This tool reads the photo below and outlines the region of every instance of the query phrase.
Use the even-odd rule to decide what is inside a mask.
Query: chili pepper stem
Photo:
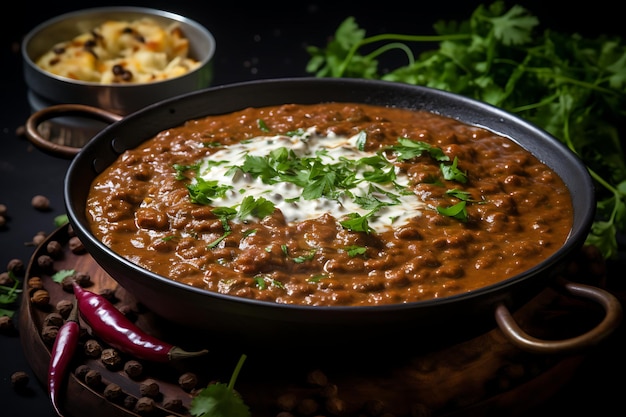
[[[207,349],[192,352],[186,351],[179,347],[175,346],[168,352],[168,356],[170,360],[176,360],[194,357],[200,356],[204,355],[208,353]]]

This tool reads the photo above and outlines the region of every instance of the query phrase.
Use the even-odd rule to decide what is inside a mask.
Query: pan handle
[[[600,304],[605,312],[604,318],[597,326],[585,333],[568,339],[554,341],[539,339],[529,335],[520,328],[506,306],[502,303],[496,304],[495,318],[500,329],[507,338],[515,345],[527,351],[538,353],[571,353],[583,350],[598,344],[612,333],[619,325],[622,319],[622,307],[618,299],[610,293],[600,288],[578,283],[566,282],[562,284],[565,290],[572,295],[592,300]]]
[[[96,107],[78,104],[57,104],[42,109],[32,113],[25,123],[25,134],[28,140],[39,149],[51,155],[68,159],[72,158],[80,151],[81,147],[66,145],[61,143],[57,143],[43,136],[38,129],[39,125],[48,120],[59,117],[70,116],[79,116],[111,124],[120,120],[122,116]]]

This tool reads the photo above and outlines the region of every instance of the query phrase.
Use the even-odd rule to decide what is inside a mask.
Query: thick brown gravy
[[[447,296],[494,284],[529,269],[556,251],[564,242],[572,226],[573,209],[567,187],[552,170],[514,142],[489,131],[427,112],[348,103],[330,103],[314,105],[289,105],[255,108],[194,120],[162,132],[135,149],[128,150],[95,179],[86,205],[93,232],[111,249],[143,267],[176,281],[215,292],[281,303],[322,306],[335,305],[376,305],[409,302]],[[253,216],[237,217],[243,203],[220,204],[219,191],[230,183],[230,174],[241,176],[245,165],[244,184],[259,184],[269,165],[277,172],[264,200],[257,196],[246,206]],[[282,192],[294,189],[293,184],[275,182],[290,175],[317,192],[325,189],[327,204],[342,203],[346,210],[305,216],[312,202]],[[306,130],[323,145],[344,138],[340,145],[347,152],[317,165],[328,149],[311,148],[309,154],[282,161],[277,153],[290,147],[278,144],[307,142]],[[366,174],[394,171],[398,177],[385,190],[369,176],[365,187],[338,186],[349,182],[350,169],[355,173],[364,165]],[[233,162],[234,147],[249,153],[248,140],[265,137],[247,164]],[[268,203],[271,196],[289,205],[289,214]],[[250,192],[238,183],[230,194],[244,197]],[[375,202],[393,203],[400,197],[406,205],[386,207]],[[417,154],[406,153],[425,143],[431,147]],[[367,164],[354,164],[365,155],[374,158]],[[354,203],[368,208],[356,215]],[[206,158],[214,163],[210,165],[197,166]],[[193,181],[201,176],[204,189]],[[376,219],[386,219],[387,224],[376,224]]]

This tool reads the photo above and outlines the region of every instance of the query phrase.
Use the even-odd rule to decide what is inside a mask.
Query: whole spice
[[[15,326],[11,317],[7,315],[3,315],[1,316],[0,317],[0,333],[7,333],[11,332],[15,330]]]
[[[130,360],[125,363],[123,368],[125,373],[131,378],[134,379],[138,378],[142,375],[143,371],[143,365],[139,362],[135,360]]]
[[[50,202],[48,198],[42,195],[36,195],[32,198],[31,202],[32,206],[37,210],[42,211],[46,211],[50,209]]]
[[[43,289],[43,282],[41,278],[36,276],[32,276],[34,277],[30,277],[27,282],[29,288],[39,289]]]
[[[53,259],[57,259],[61,257],[63,253],[63,248],[61,244],[57,241],[51,241],[46,245],[46,249],[48,253]]]
[[[75,297],[78,302],[78,308],[83,318],[97,336],[111,346],[138,359],[143,359],[158,362],[164,362],[207,354],[207,350],[189,352],[146,333],[126,317],[112,304],[102,296],[82,288],[77,282],[73,283]]]
[[[22,260],[17,258],[13,258],[8,262],[7,267],[7,271],[11,272],[17,276],[23,276],[24,272],[25,272],[25,268],[24,264]]]
[[[11,383],[14,388],[18,390],[22,389],[26,387],[29,381],[29,376],[26,372],[22,371],[15,371],[11,376]]]
[[[32,241],[30,242],[26,242],[27,245],[38,246],[44,242],[47,236],[45,231],[38,231],[33,237]]]
[[[94,339],[90,339],[85,342],[84,347],[84,352],[87,357],[94,358],[98,358],[101,356],[102,352],[102,348],[98,341]]]
[[[44,318],[43,325],[46,326],[55,326],[60,327],[64,324],[64,320],[61,314],[53,312],[54,313],[50,313]]]
[[[135,397],[131,395],[128,395],[124,398],[123,403],[123,407],[129,410],[134,410],[135,407],[138,401],[139,400]]]
[[[60,327],[53,345],[48,369],[47,382],[48,392],[54,408],[58,415],[62,416],[59,406],[59,401],[63,383],[67,375],[68,367],[77,348],[80,331],[80,326],[78,322],[78,310],[76,304],[66,322]]]
[[[32,294],[31,298],[31,302],[39,307],[47,307],[50,301],[50,296],[47,290],[41,289],[36,291]]]
[[[109,383],[104,389],[103,394],[106,399],[113,402],[117,403],[123,401],[125,394],[120,386],[114,383]]]
[[[53,271],[54,261],[50,255],[40,255],[37,259],[37,264],[41,269],[41,270],[45,272],[50,273]]]
[[[74,375],[80,380],[85,382],[85,377],[86,375],[90,370],[89,366],[84,364],[80,364],[74,371]]]
[[[170,411],[177,412],[181,412],[184,410],[184,406],[182,400],[179,398],[172,398],[166,397],[163,401],[163,408]]]
[[[7,271],[0,273],[0,285],[3,286],[12,286],[15,282],[14,278],[11,275],[8,271]]]
[[[111,348],[107,348],[102,350],[100,358],[102,362],[107,369],[113,370],[117,370],[121,368],[123,364],[122,359],[119,352],[115,349]]]
[[[184,390],[188,392],[192,390],[196,387],[198,383],[198,379],[195,373],[190,372],[186,372],[181,375],[178,380],[179,386]]]
[[[72,302],[68,300],[64,299],[63,299],[56,303],[56,308],[59,313],[63,318],[67,318],[72,310]]]
[[[152,414],[155,408],[155,403],[153,398],[147,397],[142,397],[138,399],[135,405],[134,411],[138,414],[143,415],[147,415]]]
[[[160,393],[160,388],[158,384],[155,380],[151,379],[147,379],[141,382],[139,388],[140,390],[140,394],[144,397],[156,398]]]
[[[74,236],[69,239],[68,245],[72,253],[77,254],[82,254],[86,252],[86,250],[84,246],[78,237]]]
[[[53,346],[60,330],[59,326],[47,325],[42,328],[41,335],[42,339],[46,345],[51,346]]]
[[[84,378],[84,382],[91,388],[96,389],[94,390],[99,390],[102,383],[102,376],[100,372],[94,369],[90,369],[85,373]]]

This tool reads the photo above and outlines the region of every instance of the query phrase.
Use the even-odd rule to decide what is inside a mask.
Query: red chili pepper
[[[109,345],[137,358],[158,362],[162,362],[207,354],[207,350],[189,352],[171,344],[162,341],[157,338],[146,333],[138,327],[105,298],[83,288],[78,283],[73,282],[74,292],[81,315],[85,321],[96,335]]]
[[[59,406],[59,400],[62,389],[62,385],[65,379],[69,365],[76,349],[78,343],[80,328],[78,321],[78,311],[75,299],[74,304],[71,312],[66,321],[59,329],[52,348],[47,377],[47,382],[48,392],[54,408],[58,415],[62,416]]]

